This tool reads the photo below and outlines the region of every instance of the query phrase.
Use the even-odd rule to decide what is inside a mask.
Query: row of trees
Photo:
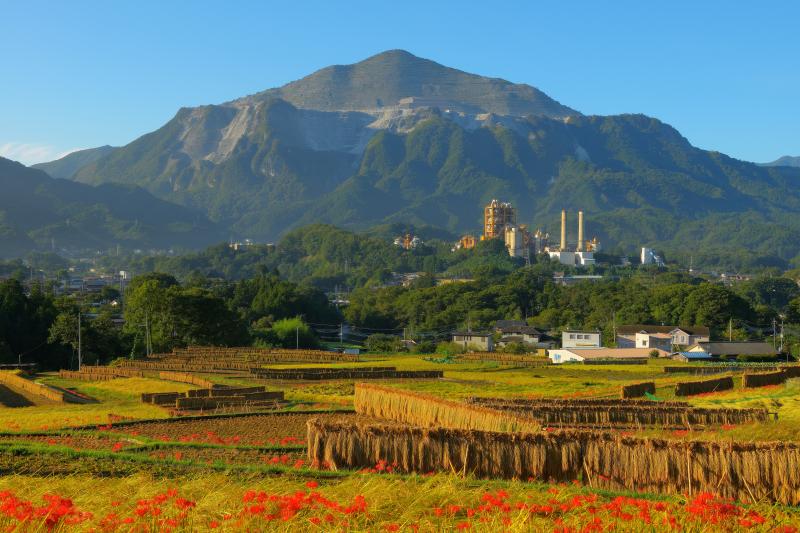
[[[114,357],[144,354],[149,346],[157,352],[188,345],[251,345],[295,347],[317,347],[318,340],[306,322],[339,321],[338,310],[330,306],[325,295],[317,290],[281,280],[275,273],[263,271],[251,279],[235,282],[211,282],[205,279],[181,285],[172,275],[153,273],[135,277],[126,290],[121,321],[115,319],[120,317],[119,302],[91,302],[85,298],[70,296],[55,297],[52,290],[35,284],[29,292],[16,278],[0,282],[0,362],[36,362],[45,368],[76,368],[79,339],[84,363],[107,362]]]
[[[669,273],[646,273],[628,278],[563,286],[552,282],[552,265],[538,264],[506,274],[486,272],[472,282],[441,285],[421,284],[417,286],[357,290],[351,295],[350,304],[344,311],[346,319],[354,325],[372,328],[405,328],[421,332],[435,332],[457,327],[488,328],[498,319],[524,319],[531,324],[545,329],[580,328],[601,329],[611,340],[615,325],[641,323],[709,326],[716,338],[748,339],[771,333],[773,321],[800,324],[800,289],[795,281],[784,278],[766,278],[740,284],[732,288],[683,274]]]
[[[263,266],[250,278],[227,282],[194,275],[182,284],[169,274],[152,273],[138,276],[130,283],[122,300],[122,309],[109,302],[98,305],[74,296],[56,297],[35,283],[29,292],[15,278],[0,282],[0,359],[7,362],[36,361],[47,367],[74,367],[78,341],[78,314],[82,314],[81,334],[84,362],[104,362],[115,356],[144,354],[147,340],[155,351],[167,351],[176,346],[209,345],[318,346],[312,325],[346,322],[364,331],[383,332],[405,329],[406,335],[420,342],[446,339],[453,328],[485,329],[499,319],[524,319],[532,325],[557,331],[568,327],[601,329],[610,343],[615,325],[641,323],[709,326],[716,338],[756,338],[771,334],[771,325],[785,323],[789,332],[800,328],[800,290],[796,280],[785,277],[766,277],[728,287],[682,273],[643,269],[620,279],[564,286],[553,282],[553,273],[559,266],[545,261],[528,266],[505,267],[503,251],[486,246],[473,255],[479,263],[471,267],[472,281],[440,285],[432,274],[425,274],[409,286],[360,287],[349,295],[350,304],[341,312],[329,304],[326,294],[308,284],[295,284]],[[399,338],[383,334],[370,337],[367,348],[377,351],[393,351],[400,348]],[[100,295],[108,301],[118,294]]]

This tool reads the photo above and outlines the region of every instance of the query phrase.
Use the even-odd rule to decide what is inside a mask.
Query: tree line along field
[[[800,399],[800,379],[756,388],[742,388],[741,373],[734,373],[732,390],[677,398],[675,384],[707,378],[663,371],[667,363],[653,359],[645,365],[578,365],[519,367],[494,361],[443,359],[406,354],[361,356],[359,362],[284,362],[268,368],[361,369],[390,366],[400,371],[442,371],[442,379],[264,379],[247,372],[192,372],[192,381],[218,387],[256,387],[283,392],[286,403],[278,411],[243,408],[214,410],[171,419],[169,409],[141,401],[141,394],[198,391],[198,385],[163,379],[157,371],[144,371],[142,376],[87,381],[46,373],[36,376],[37,382],[87,398],[90,402],[0,408],[0,467],[6,475],[0,479],[0,525],[16,530],[134,531],[266,530],[429,531],[452,530],[497,531],[598,531],[612,529],[631,531],[797,531],[800,515],[791,494],[765,496],[763,488],[742,489],[733,502],[722,486],[680,486],[667,490],[653,490],[653,484],[625,486],[622,478],[587,476],[581,458],[567,474],[518,475],[512,456],[492,457],[474,449],[478,442],[517,442],[532,438],[569,447],[598,434],[614,447],[670,441],[668,448],[705,450],[707,446],[744,450],[800,441],[797,403]],[[630,413],[678,410],[694,413],[768,413],[749,419],[699,419],[707,424],[662,423],[625,424],[575,428],[569,423],[543,424],[535,412],[548,402],[589,420],[613,421],[614,408]],[[446,466],[425,455],[437,438],[445,438],[453,454],[458,441],[472,447],[459,470],[455,455]],[[657,400],[619,400],[622,385],[654,382]],[[379,390],[384,407],[371,407],[375,400],[355,391]],[[430,432],[425,445],[414,436],[415,431]],[[404,459],[403,445],[419,450]],[[516,430],[533,436],[515,438]]]

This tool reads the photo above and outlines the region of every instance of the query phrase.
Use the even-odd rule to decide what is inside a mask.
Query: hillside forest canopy
[[[498,319],[519,319],[556,335],[564,328],[601,329],[606,345],[613,344],[614,326],[637,323],[710,326],[714,339],[772,339],[773,325],[783,323],[786,347],[798,352],[796,331],[800,331],[800,290],[795,272],[771,272],[730,286],[668,268],[595,267],[606,276],[600,281],[561,285],[552,276],[565,268],[539,257],[530,265],[508,256],[501,243],[489,240],[474,250],[449,251],[442,242],[407,251],[387,244],[385,238],[354,234],[321,225],[295,233],[293,239],[276,247],[251,247],[237,252],[224,245],[186,256],[139,258],[136,275],[122,295],[111,289],[99,294],[56,295],[52,281],[25,286],[29,270],[10,268],[0,287],[0,360],[4,362],[36,362],[46,369],[76,367],[78,313],[81,317],[83,362],[108,362],[118,357],[139,357],[145,353],[147,338],[156,353],[187,345],[318,347],[344,340],[379,351],[400,347],[387,336],[412,338],[427,351],[446,341],[453,329],[486,330]],[[339,285],[348,304],[335,306],[329,293]],[[397,272],[416,273],[405,285],[396,282]],[[338,335],[347,326],[347,337]]]

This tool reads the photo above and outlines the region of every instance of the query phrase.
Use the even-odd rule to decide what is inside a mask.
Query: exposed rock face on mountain
[[[96,250],[112,248],[118,244],[127,248],[166,248],[174,246],[198,247],[225,240],[226,234],[199,212],[158,199],[140,188],[114,184],[105,184],[95,187],[62,179],[54,179],[40,170],[29,168],[8,159],[0,159],[0,257],[13,257],[38,249]]]
[[[30,167],[42,170],[52,177],[60,179],[71,179],[77,170],[114,151],[114,147],[106,145],[100,147],[76,151],[54,161],[32,165]]]
[[[692,147],[674,128],[643,115],[583,116],[532,87],[465,73],[400,51],[390,51],[353,65],[328,67],[295,82],[223,104],[181,109],[165,126],[81,168],[73,179],[90,184],[117,182],[142,186],[162,198],[199,209],[237,235],[263,240],[275,239],[292,227],[313,222],[329,222],[358,229],[389,222],[429,224],[455,231],[479,231],[483,204],[496,196],[519,206],[521,222],[547,226],[562,207],[587,210],[587,232],[630,251],[640,245],[660,245],[672,251],[732,245],[789,259],[800,253],[800,239],[798,182],[800,170],[783,167],[763,167]]]
[[[800,156],[796,157],[790,156],[784,156],[772,162],[764,164],[763,166],[781,166],[800,167]]]

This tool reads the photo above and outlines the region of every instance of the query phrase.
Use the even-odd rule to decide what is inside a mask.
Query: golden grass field
[[[659,495],[600,491],[570,483],[550,485],[526,481],[480,480],[451,473],[398,474],[388,465],[377,464],[363,472],[326,472],[302,462],[302,417],[299,424],[284,424],[277,418],[261,431],[261,426],[229,429],[223,424],[196,424],[196,428],[156,435],[122,428],[109,432],[104,426],[114,419],[167,419],[167,410],[138,400],[142,392],[184,392],[194,386],[150,377],[91,382],[65,379],[47,374],[36,377],[43,383],[75,391],[94,399],[96,403],[0,408],[0,455],[6,476],[0,478],[0,527],[37,530],[32,524],[2,514],[9,497],[29,503],[32,509],[46,508],[44,494],[56,494],[72,501],[70,509],[91,513],[91,518],[67,511],[55,528],[72,531],[106,530],[181,531],[223,530],[326,531],[445,531],[463,529],[482,531],[588,531],[599,530],[646,531],[797,531],[800,515],[795,508],[754,501],[734,505],[699,495]],[[443,380],[383,380],[377,384],[458,402],[472,396],[504,398],[618,398],[621,385],[654,380],[658,399],[674,400],[674,384],[703,378],[663,372],[664,361],[651,361],[646,365],[622,365],[515,368],[491,362],[436,363],[412,355],[364,357],[362,362],[315,365],[322,367],[396,366],[398,370],[444,370]],[[737,375],[734,390],[681,399],[700,407],[766,408],[778,418],[767,422],[694,431],[678,431],[649,428],[632,432],[638,436],[735,441],[800,441],[800,379],[757,389],[743,389]],[[218,384],[245,386],[265,383],[270,390],[284,390],[292,411],[353,409],[354,381],[259,382],[244,374],[198,374]],[[293,368],[303,364],[284,364],[274,368]]]

